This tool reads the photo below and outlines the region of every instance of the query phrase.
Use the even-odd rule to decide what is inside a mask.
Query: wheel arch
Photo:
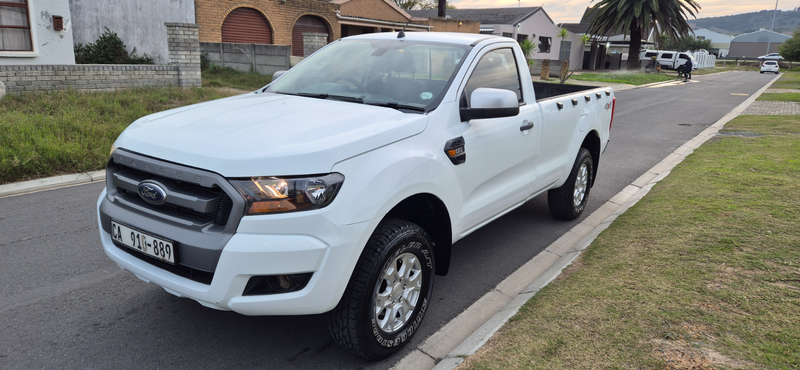
[[[593,186],[595,180],[597,175],[597,169],[599,165],[600,156],[601,152],[601,143],[600,138],[596,130],[591,130],[586,136],[581,144],[580,148],[586,148],[590,152],[594,166],[594,172],[593,170],[590,186]]]
[[[452,239],[452,224],[448,209],[443,201],[433,194],[427,193],[419,193],[406,198],[393,207],[384,217],[404,220],[416,224],[424,229],[429,235],[434,243],[436,275],[446,275],[449,270]]]

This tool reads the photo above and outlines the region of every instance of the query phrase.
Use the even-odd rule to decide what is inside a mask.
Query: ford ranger
[[[532,83],[523,52],[511,38],[473,34],[403,32],[360,35],[334,41],[255,92],[152,114],[133,122],[115,141],[107,167],[106,187],[97,201],[100,236],[105,253],[122,268],[176,296],[190,298],[207,307],[250,315],[299,315],[328,313],[330,332],[339,344],[362,357],[373,361],[395,353],[414,336],[428,310],[437,308],[431,301],[435,275],[447,274],[455,242],[545,192],[552,215],[569,221],[583,213],[612,125],[615,99],[612,89]]]

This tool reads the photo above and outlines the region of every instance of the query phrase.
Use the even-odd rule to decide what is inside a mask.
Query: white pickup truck
[[[411,339],[428,309],[437,309],[430,301],[435,276],[448,273],[452,244],[546,191],[552,215],[571,221],[583,212],[602,154],[608,142],[615,101],[612,89],[532,83],[522,51],[513,39],[486,35],[413,32],[359,35],[333,42],[256,92],[152,114],[133,122],[115,142],[107,168],[107,185],[97,201],[100,234],[104,250],[119,266],[177,296],[190,298],[205,306],[250,315],[299,315],[329,313],[329,328],[337,343],[370,361],[391,355]]]

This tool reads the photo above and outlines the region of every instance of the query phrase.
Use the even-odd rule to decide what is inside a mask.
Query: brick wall
[[[200,86],[200,54],[196,24],[167,23],[170,52],[170,65],[0,65],[0,80],[5,86],[8,93],[31,91],[72,89],[84,91],[110,91],[122,88],[172,86],[191,87]]]
[[[326,45],[327,46],[328,34],[316,33],[303,33],[304,45],[304,55],[309,56]]]
[[[205,54],[207,59],[210,63],[224,67],[230,67],[240,71],[255,71],[261,74],[265,74],[270,75],[279,70],[288,70],[290,67],[291,46],[285,45],[269,45],[234,43],[212,43],[200,42],[200,50]]]
[[[170,65],[178,67],[179,75],[178,85],[182,87],[201,87],[201,81],[199,35],[197,24],[177,23],[164,23],[167,27],[167,32],[169,56],[169,61]]]
[[[340,38],[341,28],[338,22],[335,11],[340,9],[340,5],[317,0],[290,0],[283,4],[278,0],[195,0],[196,21],[199,26],[199,40],[202,42],[221,43],[221,30],[222,24],[229,13],[238,7],[248,7],[260,11],[268,21],[273,33],[273,43],[277,45],[292,45],[292,30],[297,19],[304,15],[314,15],[324,19],[331,31],[333,40]]]
[[[0,65],[0,81],[4,82],[9,93],[28,91],[73,89],[85,91],[110,91],[122,88],[149,86],[173,86],[178,85],[178,71],[177,67],[165,65],[24,65],[10,66]]]
[[[428,22],[414,22],[420,24],[426,24],[433,27],[430,31],[439,32],[451,32],[474,33],[479,33],[480,29],[480,21],[468,20],[461,20],[446,18],[435,18],[428,18]]]

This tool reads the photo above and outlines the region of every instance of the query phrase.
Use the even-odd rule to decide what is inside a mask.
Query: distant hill
[[[687,22],[693,29],[702,28],[725,34],[736,35],[757,31],[761,28],[770,29],[773,19],[774,10],[761,10],[763,11],[742,14],[717,17],[702,18],[694,20],[690,18]],[[791,11],[784,11],[778,10],[775,20],[774,31],[791,35],[794,30],[800,27],[800,11],[795,10]]]

